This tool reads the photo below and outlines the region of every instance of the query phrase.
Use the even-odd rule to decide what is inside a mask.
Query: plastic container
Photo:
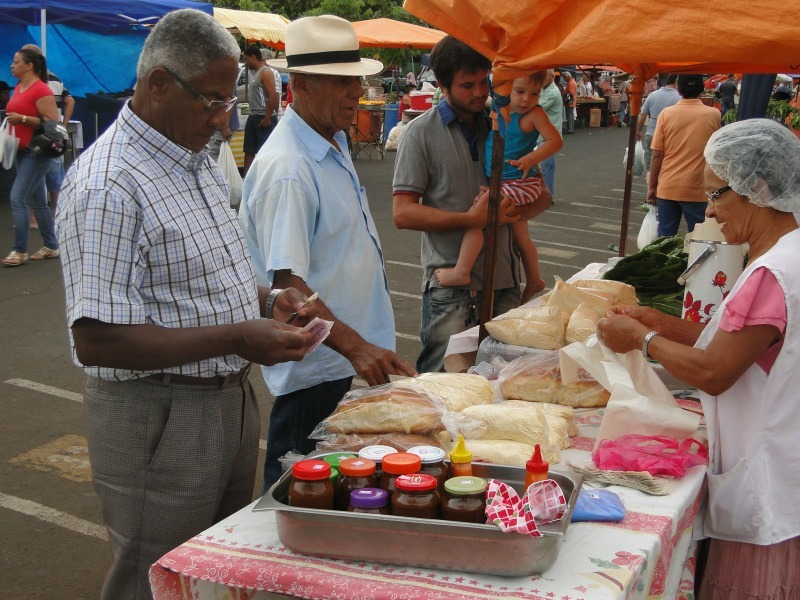
[[[394,127],[398,124],[399,120],[398,112],[399,110],[399,103],[391,103],[385,105],[384,129],[383,142],[385,142],[388,137],[388,135]]]
[[[334,486],[330,480],[331,470],[330,464],[321,460],[303,460],[294,464],[292,468],[292,480],[288,492],[289,505],[297,507],[319,509],[334,509]]]
[[[390,514],[389,501],[389,496],[386,491],[378,488],[363,488],[351,491],[349,505],[346,511],[367,514],[381,514],[386,515]]]
[[[395,490],[395,480],[401,475],[408,475],[418,473],[421,466],[421,460],[419,456],[403,452],[399,452],[385,456],[382,465],[382,472],[379,483],[379,487],[385,490],[390,494]]]
[[[473,453],[466,448],[463,436],[459,435],[456,445],[450,454],[450,477],[468,476],[472,476],[472,463]]]
[[[446,455],[445,451],[435,446],[416,446],[408,449],[408,453],[419,455],[422,463],[419,472],[423,474],[427,474],[436,477],[438,482],[437,489],[441,496],[444,492],[444,483],[449,477],[449,468],[444,462]]]
[[[415,474],[398,476],[395,482],[396,489],[391,496],[391,510],[393,515],[418,518],[439,519],[441,498],[437,490],[437,481],[434,476],[422,474]]]
[[[353,458],[346,458],[339,463],[339,479],[336,486],[335,497],[335,508],[338,510],[347,510],[350,503],[351,492],[355,490],[366,488],[376,488],[378,481],[375,474],[376,470],[376,465],[374,461],[362,458],[355,457]]]
[[[410,95],[411,103],[411,108],[415,110],[420,110],[424,111],[432,107],[434,92],[411,91]]]
[[[441,513],[442,518],[446,520],[473,523],[486,523],[486,490],[488,484],[486,480],[478,477],[457,477],[449,479],[445,482],[445,491],[442,498]]]
[[[536,444],[532,458],[526,462],[526,476],[524,485],[525,491],[533,483],[545,480],[549,477],[549,462],[542,460],[540,445]]]

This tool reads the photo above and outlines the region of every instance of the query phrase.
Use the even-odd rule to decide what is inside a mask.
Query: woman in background
[[[30,49],[22,49],[15,53],[10,72],[20,81],[6,107],[7,119],[14,127],[19,146],[16,158],[16,177],[10,193],[10,200],[15,230],[15,239],[11,253],[3,260],[3,264],[9,267],[19,266],[28,260],[29,206],[33,209],[45,246],[30,256],[31,260],[58,258],[60,254],[54,230],[53,215],[47,203],[45,177],[50,165],[49,157],[38,155],[28,146],[36,131],[43,127],[45,120],[59,121],[59,114],[54,96],[47,83],[47,73],[46,60],[42,54]]]

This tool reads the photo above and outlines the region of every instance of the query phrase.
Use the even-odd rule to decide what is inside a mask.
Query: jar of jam
[[[376,476],[379,480],[382,472],[382,463],[383,457],[389,454],[393,454],[398,452],[396,449],[390,446],[382,445],[371,445],[363,447],[358,453],[358,457],[373,460],[376,464]]]
[[[395,488],[395,479],[401,475],[408,475],[418,473],[421,466],[421,460],[419,456],[405,452],[399,452],[385,456],[382,463],[382,472],[379,483],[379,487],[385,490],[391,495]]]
[[[408,449],[408,453],[419,455],[422,463],[419,472],[423,474],[428,474],[436,477],[438,482],[437,489],[442,496],[444,492],[444,484],[449,476],[449,470],[444,461],[446,454],[444,450],[435,446],[416,446]]]
[[[373,488],[377,487],[377,479],[375,475],[376,465],[372,460],[355,457],[357,458],[346,458],[339,463],[339,480],[336,486],[335,501],[335,508],[338,510],[347,510],[350,502],[351,491],[363,488]]]
[[[331,480],[335,488],[336,488],[339,476],[338,466],[342,459],[356,457],[357,454],[350,452],[336,452],[325,456],[321,458],[332,466]]]
[[[331,470],[330,464],[320,460],[303,460],[294,464],[292,468],[292,480],[289,487],[289,505],[299,507],[321,509],[334,509],[334,487],[330,480]]]
[[[445,482],[445,493],[442,499],[441,510],[442,519],[446,520],[486,524],[485,510],[486,506],[486,499],[485,494],[487,486],[487,481],[481,478],[470,476],[463,476],[449,479]]]
[[[437,479],[431,475],[423,474],[415,474],[411,475],[399,475],[394,483],[396,488],[391,497],[391,509],[393,515],[410,517],[434,519],[439,519],[441,498],[437,490]]]
[[[389,496],[386,491],[378,488],[364,488],[353,490],[350,495],[350,502],[347,510],[350,512],[373,514],[390,514],[389,501]]]

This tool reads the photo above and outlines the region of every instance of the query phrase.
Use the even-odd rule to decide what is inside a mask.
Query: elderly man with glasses
[[[252,362],[267,365],[304,358],[310,335],[283,323],[295,309],[303,326],[311,309],[301,307],[306,297],[296,290],[280,292],[258,287],[243,237],[228,203],[227,182],[204,148],[231,108],[239,50],[232,36],[210,16],[195,9],[170,12],[150,33],[138,62],[136,94],[107,132],[82,155],[67,176],[57,219],[57,233],[61,242],[68,322],[74,361],[89,375],[85,391],[86,431],[95,488],[101,503],[114,558],[101,597],[114,600],[151,598],[147,568],[164,553],[252,501],[259,446],[260,413],[248,377]],[[192,61],[187,61],[180,49],[193,47]]]

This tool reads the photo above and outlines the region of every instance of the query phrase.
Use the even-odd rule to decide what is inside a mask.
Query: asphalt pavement
[[[96,599],[111,558],[98,502],[91,483],[85,446],[82,396],[84,376],[71,362],[65,320],[63,284],[58,260],[48,260],[12,268],[0,267],[0,337],[3,341],[3,358],[0,362],[0,410],[3,415],[0,437],[0,587],[5,598]],[[555,205],[530,224],[531,235],[538,245],[543,276],[551,287],[556,275],[565,279],[591,262],[603,262],[618,253],[609,246],[619,243],[624,175],[622,160],[630,131],[625,128],[585,128],[565,137],[565,146],[557,158]],[[391,221],[391,184],[395,154],[388,151],[383,160],[363,154],[356,158],[357,171],[368,193],[372,213],[381,238],[395,314],[398,352],[413,364],[418,353],[421,295],[420,234],[396,229]],[[13,233],[6,174],[0,172],[0,247],[5,255],[11,248]],[[644,213],[639,208],[644,201],[645,185],[643,177],[635,179],[627,253],[636,251],[635,238]],[[257,369],[253,379],[261,402],[263,439],[272,400]],[[30,252],[35,252],[42,244],[37,231],[31,231]]]

